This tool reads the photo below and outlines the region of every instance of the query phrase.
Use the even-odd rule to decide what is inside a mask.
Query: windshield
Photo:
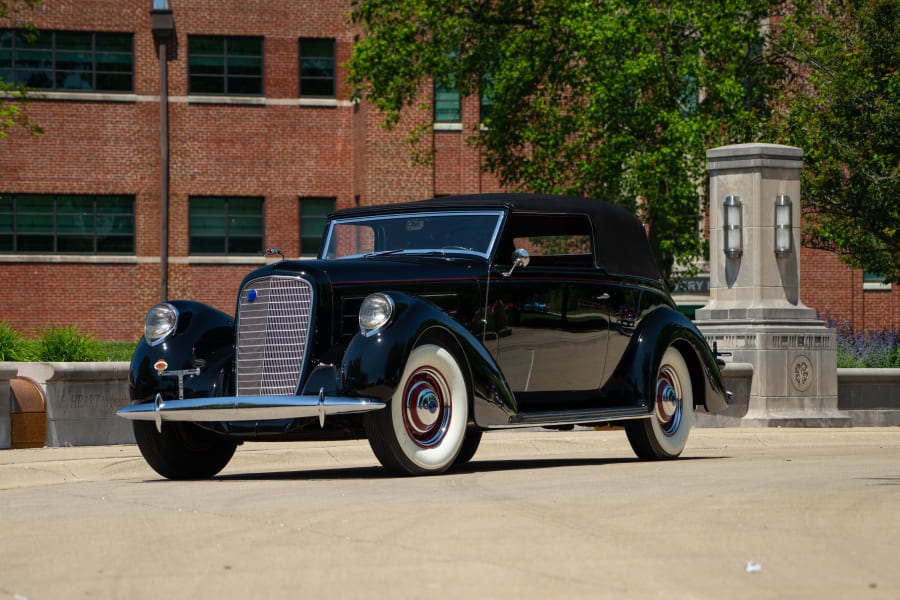
[[[414,213],[360,217],[349,219],[335,219],[330,222],[325,245],[320,258],[331,260],[373,255],[434,253],[443,255],[452,254],[476,254],[486,258],[498,233],[503,213],[499,211],[481,211],[473,212]]]

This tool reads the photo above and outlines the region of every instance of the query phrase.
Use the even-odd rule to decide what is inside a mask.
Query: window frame
[[[885,282],[885,276],[872,272],[863,270],[863,290],[868,291],[889,291],[893,288],[890,282]]]
[[[458,88],[454,86],[442,86],[435,82],[433,89],[433,122],[439,124],[457,124],[462,122],[462,96]],[[442,116],[442,112],[450,112],[447,108],[443,109],[439,108],[439,104],[452,102],[455,104],[454,118],[447,118]],[[452,94],[456,98],[448,98],[440,99],[440,95],[448,96]]]
[[[192,34],[188,36],[187,79],[189,96],[242,96],[261,97],[265,95],[265,40],[263,36],[211,35],[202,35]],[[257,75],[229,75],[229,57],[232,57],[232,63],[241,58],[252,57],[259,59],[259,69]],[[221,58],[222,75],[199,74],[194,70],[198,67],[193,61],[200,58]],[[259,40],[259,55],[229,53],[228,44],[238,40]],[[191,49],[191,42],[200,40],[222,40],[222,53],[200,52]],[[236,85],[239,80],[259,80],[259,92],[231,91],[229,84]],[[214,81],[221,81],[223,91],[195,90],[195,86],[202,81]]]
[[[202,256],[260,256],[264,253],[265,231],[265,198],[257,196],[221,196],[196,195],[188,197],[188,254],[193,257]],[[231,233],[232,220],[240,217],[232,217],[229,208],[229,201],[236,200],[245,201],[249,200],[258,201],[259,210],[257,219],[259,223],[259,234],[251,235]],[[193,221],[201,215],[195,214],[195,204],[196,200],[209,200],[222,201],[223,205],[221,216],[224,232],[204,233],[197,233],[194,228]],[[259,245],[251,251],[236,251],[230,250],[233,241],[241,239],[246,240],[258,238]],[[195,249],[195,240],[207,240],[216,238],[222,240],[222,249],[218,251],[212,251],[208,249]]]
[[[0,73],[9,72],[9,78],[2,78],[6,83],[21,84],[33,89],[60,92],[129,94],[134,92],[135,80],[134,32],[124,32],[51,30],[41,31],[29,42],[27,33],[21,29],[0,28],[0,36],[8,35],[9,44],[0,48],[0,59],[7,52],[10,60],[0,62]],[[90,36],[90,49],[79,49],[62,46],[58,40],[59,36]],[[66,74],[73,76],[86,73],[90,79],[90,87],[67,87],[59,84],[60,77]],[[128,41],[129,51],[98,47],[98,39],[120,37],[120,42]],[[98,80],[108,81],[118,76],[128,80],[128,86],[108,87],[99,87]],[[128,69],[118,70],[102,67],[117,63],[108,59],[114,57],[128,57]],[[36,60],[46,61],[39,68],[22,66],[20,62],[33,53]],[[49,85],[43,85],[33,80],[35,73],[43,74]],[[68,63],[79,65],[90,65],[90,69],[61,68]],[[18,73],[31,72],[31,80],[19,81]],[[98,58],[106,57],[106,62],[98,63]],[[89,55],[89,61],[82,60],[84,55]]]
[[[332,99],[337,97],[337,44],[335,38],[324,38],[302,37],[298,39],[298,94],[300,98],[325,98]],[[317,76],[304,76],[304,60],[310,61],[317,60],[330,60],[331,66],[331,77]],[[305,42],[331,42],[331,55],[330,59],[318,56],[304,57],[303,46]],[[331,85],[331,92],[328,94],[304,93],[304,81],[315,82],[330,81]]]
[[[9,210],[4,210],[4,206],[0,203],[0,244],[5,244],[5,237],[11,238],[11,249],[0,248],[0,255],[19,254],[111,255],[134,256],[136,247],[136,211],[135,196],[131,194],[18,194],[0,194],[0,200],[11,199]],[[100,224],[102,219],[120,220],[130,220],[130,232],[101,231]],[[130,211],[110,211],[98,210],[98,202],[104,199],[124,201],[130,203]],[[91,204],[89,213],[65,210],[60,201],[68,200],[89,200]],[[18,205],[25,199],[42,199],[50,202],[49,210],[27,209]],[[74,218],[81,219],[90,218],[90,229],[65,231],[65,222]],[[25,248],[28,238],[44,237],[50,240],[50,248]],[[130,249],[103,250],[102,246],[115,239],[130,241]],[[27,230],[26,221],[42,217],[47,224],[45,230]],[[76,243],[79,239],[83,242],[89,238],[91,249],[66,249],[67,244]],[[9,232],[4,229],[4,217],[8,217]]]

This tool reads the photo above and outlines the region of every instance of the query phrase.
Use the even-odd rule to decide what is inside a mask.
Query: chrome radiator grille
[[[240,292],[237,333],[237,395],[295,395],[304,362],[308,338],[310,334],[313,293],[311,283],[298,277],[271,276],[250,281]]]

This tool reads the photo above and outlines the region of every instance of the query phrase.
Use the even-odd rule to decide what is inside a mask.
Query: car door
[[[495,263],[488,282],[484,342],[497,361],[521,406],[535,410],[574,409],[580,401],[594,396],[604,383],[605,363],[610,326],[610,294],[608,281],[595,266],[586,232],[591,230],[586,216],[579,221],[570,215],[518,217],[513,215]],[[512,269],[512,258],[502,256],[503,251],[516,247],[530,249],[530,264]]]

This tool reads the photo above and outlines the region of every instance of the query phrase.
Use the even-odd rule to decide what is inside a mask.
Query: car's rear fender
[[[695,405],[702,405],[710,412],[716,412],[727,408],[725,387],[716,361],[705,340],[694,324],[681,313],[669,307],[659,307],[643,318],[632,336],[631,341],[605,389],[609,394],[619,396],[625,404],[647,404],[653,388],[655,375],[663,355],[669,346],[674,346],[682,353],[690,371]]]
[[[452,343],[462,358],[462,367],[466,370],[472,394],[474,422],[479,425],[507,422],[510,414],[516,413],[515,399],[494,359],[476,337],[448,314],[427,300],[401,292],[386,292],[394,301],[394,312],[389,324],[377,333],[369,337],[358,334],[349,343],[342,362],[342,385],[345,394],[377,398],[388,403],[399,384],[409,355],[421,340],[433,337],[442,337],[448,345]]]

